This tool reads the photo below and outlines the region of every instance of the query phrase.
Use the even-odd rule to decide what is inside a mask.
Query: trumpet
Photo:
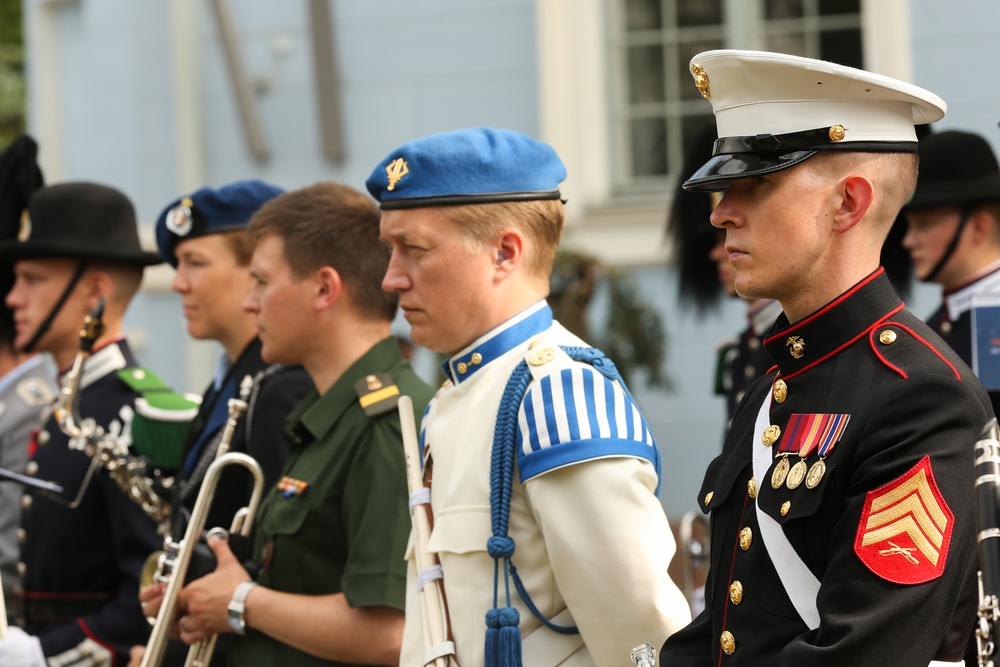
[[[216,456],[206,473],[183,538],[177,543],[168,537],[165,541],[165,550],[151,556],[144,571],[150,570],[150,561],[156,562],[156,570],[149,580],[168,584],[141,663],[141,667],[158,667],[163,659],[178,598],[191,563],[193,551],[200,538],[221,474],[226,466],[237,465],[246,468],[253,477],[254,485],[249,503],[235,514],[229,533],[248,536],[263,492],[264,480],[262,469],[255,459],[246,454],[228,451],[239,418],[247,410],[247,402],[239,399],[229,399],[229,413]],[[189,667],[208,667],[218,636],[211,636],[191,646],[185,665]]]

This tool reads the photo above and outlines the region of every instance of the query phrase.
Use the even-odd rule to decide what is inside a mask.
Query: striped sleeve
[[[518,468],[522,483],[553,469],[593,459],[611,457],[633,457],[649,460],[659,470],[658,448],[643,416],[628,393],[619,384],[608,379],[588,364],[574,363],[531,382],[520,407],[518,418]]]

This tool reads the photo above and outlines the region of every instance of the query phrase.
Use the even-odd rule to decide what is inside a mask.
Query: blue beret
[[[177,243],[190,238],[245,229],[249,220],[264,203],[283,193],[282,189],[258,180],[246,180],[234,182],[217,189],[205,187],[188,196],[179,198],[164,208],[156,220],[156,239],[160,255],[176,269],[177,265],[175,250]]]
[[[565,167],[552,147],[519,132],[484,127],[448,132],[410,141],[389,154],[374,170],[366,182],[368,190],[384,209],[393,209],[517,201],[561,199],[557,185],[566,177]]]

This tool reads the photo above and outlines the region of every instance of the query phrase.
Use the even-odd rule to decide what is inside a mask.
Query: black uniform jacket
[[[249,399],[250,407],[237,423],[229,451],[249,454],[260,464],[264,474],[264,493],[275,484],[284,466],[290,442],[284,431],[285,418],[314,385],[301,366],[270,366],[260,357],[261,341],[255,337],[247,346],[228,372],[219,392],[211,384],[207,389],[197,415],[190,428],[183,450],[182,466],[196,443],[202,443],[196,464],[191,475],[183,478],[175,488],[183,509],[178,514],[183,520],[174,519],[173,532],[180,538],[198,496],[206,470],[215,457],[225,421],[213,423],[212,412],[219,409],[225,415],[229,398],[239,397],[239,385],[247,375],[257,380]],[[250,474],[240,466],[230,466],[222,472],[204,528],[221,527],[228,530],[237,511],[246,505],[250,497],[253,483]]]
[[[698,502],[711,516],[711,569],[706,588],[706,611],[665,643],[660,664],[675,666],[742,665],[844,666],[927,665],[931,660],[960,661],[975,617],[977,560],[973,512],[974,443],[992,412],[988,397],[965,364],[929,328],[904,309],[881,268],[833,302],[792,326],[782,314],[764,343],[779,367],[754,384],[738,411],[721,455],[710,464]],[[825,459],[826,473],[814,487],[772,488],[772,474],[779,459],[770,458],[790,437],[792,415],[851,415],[845,430]],[[821,583],[816,600],[820,627],[810,630],[795,610],[778,574],[784,563],[773,563],[761,534],[754,503],[778,524],[797,555]],[[783,431],[767,454],[770,465],[763,479],[753,480],[753,456],[755,423],[762,401],[769,400],[768,422]],[[814,450],[805,460],[812,466],[820,457]]]
[[[150,628],[141,610],[137,596],[139,572],[148,554],[162,546],[155,524],[136,503],[129,499],[103,470],[92,478],[78,507],[73,509],[31,491],[22,501],[22,549],[24,602],[29,614],[26,632],[39,636],[45,656],[54,656],[74,648],[88,636],[113,651],[117,665],[126,663],[130,646],[146,643]],[[115,373],[137,364],[124,339],[94,352],[86,363],[79,399],[79,415],[93,419],[111,433],[123,433],[130,423],[135,394]],[[28,465],[30,474],[62,485],[66,499],[74,500],[92,461],[84,452],[68,449],[68,439],[51,417],[39,435]]]

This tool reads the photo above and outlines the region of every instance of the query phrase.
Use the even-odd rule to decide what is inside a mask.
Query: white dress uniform
[[[33,431],[41,428],[45,413],[55,398],[57,389],[53,381],[54,373],[41,355],[35,355],[19,364],[0,379],[0,467],[18,473],[24,473],[29,453],[29,442]],[[11,481],[0,481],[0,570],[8,618],[14,618],[14,590],[20,580],[16,566],[19,559],[18,530],[20,523],[20,500],[23,490],[19,484]]]
[[[522,359],[527,361],[532,376],[518,411],[517,459],[512,488],[508,534],[516,545],[511,560],[536,607],[549,620],[568,609],[572,618],[558,625],[577,625],[580,634],[571,640],[542,626],[511,585],[511,605],[519,611],[525,665],[627,665],[630,648],[645,642],[658,646],[668,635],[691,621],[687,602],[666,571],[676,547],[658,498],[659,452],[645,421],[622,384],[609,380],[588,363],[575,361],[558,346],[587,347],[552,318],[552,311],[543,300],[487,334],[444,362],[449,380],[436,394],[423,418],[421,443],[432,459],[431,506],[435,522],[427,549],[439,556],[458,662],[466,666],[484,664],[485,616],[494,606],[494,560],[486,551],[491,536],[490,483],[491,451],[498,410],[508,380]],[[401,663],[405,667],[422,666],[424,649],[416,571],[410,551],[406,616]],[[498,607],[506,606],[502,567],[498,590]]]

